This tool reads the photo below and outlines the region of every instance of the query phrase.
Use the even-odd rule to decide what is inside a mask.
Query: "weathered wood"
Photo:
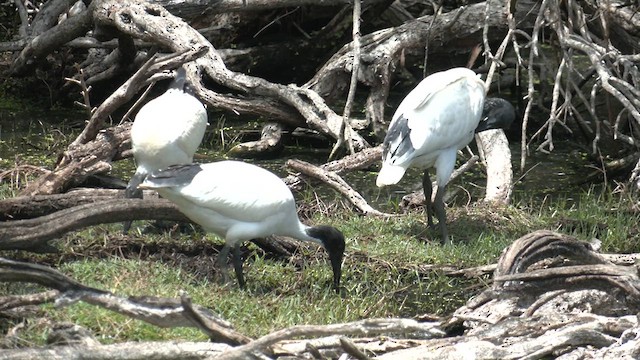
[[[21,195],[28,196],[42,194],[51,194],[63,192],[74,185],[83,181],[88,174],[109,172],[111,168],[111,160],[119,154],[130,148],[130,123],[116,126],[100,132],[94,141],[77,147],[68,149],[63,156],[64,163],[55,170],[42,176],[35,181],[31,182],[25,189],[21,191]]]
[[[286,165],[296,171],[302,172],[307,176],[311,176],[319,179],[338,191],[344,196],[365,215],[383,216],[387,217],[396,215],[384,213],[371,207],[363,197],[343,180],[339,175],[334,172],[329,171],[300,160],[288,160]]]
[[[3,311],[31,305],[38,305],[46,303],[51,302],[59,295],[59,291],[55,290],[44,291],[46,292],[23,295],[4,296],[0,297],[0,311]]]
[[[227,155],[234,157],[249,158],[260,158],[275,157],[282,151],[284,147],[282,135],[282,126],[277,123],[268,123],[262,128],[261,137],[259,140],[237,144],[227,152]]]
[[[124,190],[89,188],[90,189],[76,188],[68,192],[60,194],[25,196],[18,196],[0,200],[0,221],[29,219],[47,215],[60,210],[70,208],[75,206],[99,202],[116,198],[124,198]],[[153,198],[156,193],[151,191],[144,191],[145,198]]]
[[[136,298],[132,297],[126,298],[120,297],[106,291],[86,286],[56,270],[40,265],[21,262],[0,258],[0,281],[36,283],[45,287],[57,289],[60,293],[56,300],[57,306],[66,305],[79,301],[99,306],[126,316],[147,322],[160,327],[195,327],[207,329],[206,333],[213,339],[234,345],[248,343],[251,339],[230,329],[230,324],[219,317],[204,307],[192,305],[186,294],[182,294],[182,299],[170,299],[144,296]],[[183,306],[188,304],[188,310]]]
[[[382,145],[377,146],[372,148],[368,148],[351,155],[346,156],[341,159],[332,161],[322,165],[319,167],[324,171],[329,171],[338,174],[354,170],[365,169],[380,162],[382,158]],[[300,176],[304,174],[292,174],[283,179],[288,186],[293,189],[300,189],[306,182]]]
[[[220,355],[219,360],[246,358],[256,351],[264,352],[271,346],[280,341],[303,336],[312,337],[332,335],[359,335],[382,334],[394,333],[398,334],[419,333],[422,338],[439,338],[445,334],[438,327],[439,323],[420,323],[414,320],[406,319],[388,318],[390,319],[368,319],[350,323],[325,325],[321,326],[311,325],[299,325],[277,331],[253,341],[247,344],[231,349]]]
[[[574,238],[548,231],[538,231],[521,237],[503,254],[497,268],[493,286],[485,291],[485,301],[472,299],[446,322],[422,323],[406,319],[370,319],[344,324],[295,326],[277,331],[252,341],[241,336],[236,342],[246,344],[215,353],[220,359],[302,356],[307,353],[336,359],[346,352],[361,358],[374,354],[376,359],[426,359],[459,358],[473,353],[475,359],[535,359],[573,354],[590,354],[591,358],[603,358],[601,354],[624,355],[640,345],[640,339],[633,335],[640,325],[636,313],[639,309],[637,289],[640,282],[635,266],[615,266],[593,251],[589,245]],[[209,334],[209,311],[193,306],[184,293],[181,299],[133,298],[125,299],[100,290],[88,288],[51,269],[37,265],[12,262],[0,259],[0,281],[31,281],[58,289],[62,292],[57,301],[61,305],[80,300],[116,311],[161,326],[196,326]],[[0,356],[21,359],[25,356],[59,356],[56,351],[69,356],[77,356],[65,346],[49,349],[30,349],[22,351],[0,351]],[[595,275],[602,277],[626,277],[626,286],[610,286],[603,290],[587,277]],[[341,336],[371,336],[376,334],[385,335],[372,340],[354,338],[351,345],[341,341]],[[542,282],[554,278],[565,285],[557,292]],[[441,329],[455,329],[456,334],[464,328],[464,336],[447,336]],[[115,359],[137,358],[137,349],[128,357],[116,353],[110,354]],[[76,345],[76,349],[94,352],[94,346]],[[186,348],[178,357],[189,358],[190,352]],[[96,356],[101,356],[102,346],[97,344]],[[214,317],[214,324],[229,325]],[[172,344],[166,343],[157,351],[163,351]],[[623,283],[616,279],[610,283]],[[585,281],[575,281],[582,276]]]
[[[77,38],[85,35],[90,29],[92,18],[88,10],[71,18],[58,25],[53,26],[54,22],[57,22],[58,16],[61,12],[69,8],[68,4],[71,0],[65,0],[61,1],[49,1],[45,11],[39,13],[31,26],[26,28],[31,30],[31,35],[36,37],[24,40],[30,40],[17,58],[12,64],[11,71],[15,74],[23,74],[37,63],[36,60],[40,60],[66,43]]]
[[[75,345],[69,346],[59,346],[48,348],[38,348],[22,349],[0,350],[0,357],[7,360],[121,360],[173,360],[177,359],[194,360],[211,360],[230,347],[225,344],[201,342],[185,342],[173,341],[157,342],[128,342],[116,344],[92,346],[88,347]]]
[[[258,97],[272,100],[263,104],[276,108],[272,113],[282,113],[282,108],[293,109],[301,115],[309,126],[334,139],[338,137],[341,117],[331,110],[320,96],[312,91],[293,85],[288,86],[271,83],[263,79],[229,71],[222,61],[219,52],[202,35],[160,6],[138,1],[112,1],[102,0],[93,13],[94,21],[103,26],[114,27],[123,33],[133,37],[156,43],[175,52],[180,52],[193,47],[208,47],[208,53],[195,62],[219,87],[246,95],[241,97],[230,95],[224,95],[206,88],[199,82],[194,83],[196,94],[212,106],[237,112],[257,111],[245,100]],[[354,132],[352,137],[360,149],[366,147],[366,143],[358,133]],[[287,119],[292,116],[287,114]]]
[[[12,221],[0,223],[0,250],[20,249],[38,252],[47,252],[56,251],[55,247],[51,246],[49,242],[70,231],[77,230],[89,226],[106,223],[114,223],[132,219],[157,220],[175,220],[189,222],[185,215],[179,212],[176,206],[164,199],[113,199],[104,201],[77,206],[34,219]]]
[[[511,160],[511,152],[509,148],[509,143],[503,130],[490,130],[476,134],[476,139],[478,143],[478,150],[483,161],[486,165],[487,179],[484,201],[505,205],[509,203],[513,189],[513,174]]]

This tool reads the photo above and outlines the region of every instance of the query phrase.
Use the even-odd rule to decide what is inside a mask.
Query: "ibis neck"
[[[301,240],[315,243],[322,246],[323,244],[322,240],[319,239],[310,235],[309,232],[313,227],[309,226],[306,225],[299,221],[298,220],[298,225],[296,230],[296,234],[294,237]]]

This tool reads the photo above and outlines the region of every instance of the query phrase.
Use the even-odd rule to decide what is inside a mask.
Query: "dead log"
[[[326,105],[323,99],[314,92],[294,85],[287,86],[271,83],[262,79],[228,70],[217,50],[200,34],[181,20],[158,5],[136,1],[112,1],[102,0],[94,9],[93,17],[95,22],[101,26],[114,28],[126,35],[159,44],[178,53],[194,47],[205,47],[209,49],[208,53],[195,62],[220,89],[226,89],[225,94],[205,88],[199,81],[194,82],[196,94],[214,107],[237,112],[259,113],[263,115],[268,112],[271,117],[290,121],[292,108],[304,119],[307,125],[334,139],[338,139],[342,119]],[[366,143],[358,133],[353,132],[352,136],[359,149],[366,148]],[[230,93],[238,93],[244,96],[227,95]],[[260,102],[261,106],[256,106],[255,102]]]
[[[121,222],[131,219],[160,220],[174,220],[189,221],[170,201],[162,199],[151,199],[147,200],[135,199],[112,199],[110,200],[77,206],[34,219],[12,221],[0,223],[0,250],[19,249],[37,252],[55,252],[56,248],[50,245],[50,241],[56,239],[67,232],[98,224]]]
[[[250,339],[230,329],[230,324],[223,320],[206,308],[192,305],[190,300],[184,293],[179,300],[144,296],[123,298],[106,291],[86,286],[51,268],[44,266],[0,258],[0,282],[17,282],[36,283],[45,287],[57,289],[60,293],[56,300],[56,305],[65,306],[80,301],[105,308],[118,313],[162,327],[195,327],[206,329],[206,333],[214,340],[223,342],[233,345],[247,343]]]
[[[249,357],[254,352],[265,352],[267,348],[281,341],[297,337],[314,337],[330,335],[356,335],[387,334],[391,333],[400,334],[419,334],[416,336],[423,339],[438,338],[444,334],[438,329],[439,323],[420,323],[414,320],[406,319],[391,319],[369,319],[348,323],[319,326],[313,325],[303,325],[295,326],[277,331],[241,346],[229,350],[222,354],[218,359],[222,360],[227,359],[236,359]]]
[[[282,136],[282,126],[277,123],[268,123],[262,128],[260,140],[237,144],[227,152],[228,156],[244,158],[269,158],[277,156],[283,150],[284,146]]]
[[[371,207],[363,197],[355,190],[350,186],[338,175],[334,172],[327,171],[321,168],[300,160],[287,160],[287,166],[308,176],[312,176],[319,179],[336,190],[344,196],[365,215],[386,216],[386,217],[395,216],[395,215],[381,212]]]
[[[75,184],[79,184],[85,179],[87,175],[95,173],[105,173],[111,171],[111,161],[117,156],[130,148],[130,123],[116,126],[100,132],[94,141],[74,148],[69,148],[63,155],[64,163],[53,171],[40,177],[35,181],[30,183],[25,189],[21,191],[21,195],[26,196],[42,194],[51,194],[64,192]]]
[[[11,71],[15,74],[23,74],[38,62],[35,61],[43,58],[63,45],[77,38],[85,35],[91,29],[92,15],[87,11],[72,17],[56,26],[52,26],[58,21],[58,16],[64,11],[70,8],[72,1],[68,0],[63,1],[50,1],[36,17],[31,25],[23,24],[25,29],[30,29],[29,38],[21,39],[27,44],[13,63]]]
[[[563,317],[555,320],[549,319],[516,319],[509,329],[497,329],[493,334],[488,332],[482,336],[467,336],[456,338],[451,338],[440,341],[433,341],[428,344],[404,350],[394,351],[375,358],[382,360],[390,360],[401,359],[405,360],[458,359],[473,354],[473,358],[478,360],[501,359],[542,359],[566,353],[568,349],[592,346],[598,348],[604,348],[615,345],[616,339],[606,334],[607,327],[613,324],[620,325],[629,329],[634,326],[628,317],[618,322],[614,319],[574,316],[574,319]],[[522,331],[528,328],[539,326],[546,321],[551,321],[555,327],[551,326],[534,329],[531,334],[508,334],[508,330],[514,331],[518,329]]]
[[[458,358],[472,353],[476,359],[538,359],[563,355],[572,358],[581,354],[578,358],[602,358],[594,354],[622,354],[621,348],[630,349],[631,345],[623,345],[631,339],[622,340],[627,332],[637,331],[640,324],[635,314],[640,308],[640,279],[634,266],[621,266],[612,264],[591,248],[589,244],[568,236],[548,231],[538,231],[526,235],[515,241],[502,255],[496,268],[493,285],[454,313],[451,319],[443,324],[443,329],[464,331],[464,336],[446,338],[429,342],[413,348],[390,352],[377,358],[382,359],[427,359]],[[640,340],[635,336],[632,341],[635,347],[640,345]]]
[[[47,215],[57,211],[81,205],[99,202],[116,198],[124,198],[124,194],[123,190],[109,189],[85,188],[75,188],[68,192],[59,194],[26,196],[18,196],[11,198],[0,200],[0,221],[19,220],[34,218]],[[144,196],[147,198],[157,197],[157,193],[150,191],[145,191]]]
[[[180,342],[176,341],[162,342],[128,342],[116,344],[91,346],[86,347],[74,345],[68,346],[59,346],[43,348],[0,350],[0,356],[7,360],[34,360],[38,359],[47,360],[130,360],[134,359],[163,360],[188,359],[197,360],[211,360],[216,358],[219,354],[228,349],[229,345],[219,343],[197,342]]]
[[[492,203],[505,205],[509,203],[513,189],[513,174],[511,160],[511,152],[509,148],[509,143],[503,130],[490,130],[484,132],[478,133],[476,138],[478,145],[478,150],[483,161],[486,166],[487,178],[487,182],[483,201]]]

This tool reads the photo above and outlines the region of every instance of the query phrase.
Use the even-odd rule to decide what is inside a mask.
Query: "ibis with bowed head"
[[[138,185],[153,171],[166,168],[172,165],[193,163],[193,157],[203,138],[207,124],[207,114],[204,105],[191,93],[187,83],[185,67],[176,70],[176,76],[165,93],[145,104],[137,114],[131,129],[131,136],[132,150],[137,167],[135,173],[130,180],[125,192],[127,198],[142,198],[142,191],[138,189]],[[125,226],[125,233],[132,223],[128,222]]]
[[[485,102],[485,84],[472,70],[465,68],[454,68],[449,70],[435,73],[425,78],[403,99],[392,118],[389,128],[383,143],[383,159],[381,169],[377,177],[376,183],[379,187],[399,183],[409,166],[425,170],[422,181],[425,197],[428,225],[433,228],[432,212],[438,217],[442,243],[449,241],[446,223],[446,215],[443,199],[446,187],[455,166],[457,151],[469,144],[476,132],[508,126],[515,116],[512,106],[503,99]],[[436,177],[437,189],[434,203],[431,199],[432,187],[429,172],[430,167],[436,168]],[[483,108],[486,116],[483,117]]]
[[[216,261],[219,268],[226,272],[226,258],[233,249],[232,260],[240,288],[245,286],[240,249],[242,243],[249,240],[274,235],[287,236],[298,240],[316,243],[324,247],[328,253],[333,272],[333,287],[337,292],[340,286],[341,268],[345,245],[344,235],[334,227],[324,225],[316,226],[308,226],[302,223],[298,217],[294,198],[290,190],[278,176],[258,166],[238,161],[222,161],[204,164],[176,165],[163,170],[152,172],[138,188],[156,190],[160,195],[176,204],[180,211],[207,231],[224,238],[225,244]]]

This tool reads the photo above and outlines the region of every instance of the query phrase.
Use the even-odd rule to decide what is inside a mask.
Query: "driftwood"
[[[329,171],[300,160],[287,160],[287,166],[308,176],[316,178],[329,185],[344,196],[364,214],[368,215],[385,216],[394,216],[391,214],[387,214],[379,211],[370,206],[362,196],[342,179],[339,175],[334,172]]]
[[[368,148],[358,152],[355,154],[346,156],[339,160],[335,160],[319,166],[322,171],[327,171],[339,174],[355,170],[365,169],[370,167],[374,164],[378,164],[381,160],[382,156],[382,145],[371,148]],[[286,184],[293,189],[301,189],[305,181],[298,175],[292,174],[283,179]]]
[[[12,360],[33,360],[37,359],[48,360],[93,360],[126,359],[173,360],[178,358],[200,360],[215,359],[220,354],[230,347],[225,344],[201,342],[127,342],[124,343],[86,347],[76,345],[68,346],[59,346],[48,348],[36,348],[25,350],[21,349],[9,350],[0,350],[0,355],[3,359]]]
[[[284,146],[282,136],[282,126],[277,123],[268,123],[263,128],[261,132],[261,137],[259,140],[237,144],[227,152],[228,156],[244,158],[260,158],[275,157],[282,151]]]
[[[133,318],[161,327],[181,327],[186,326],[206,329],[206,333],[214,340],[234,345],[247,343],[250,339],[230,329],[230,324],[224,321],[207,309],[197,306],[193,306],[187,295],[183,294],[180,300],[150,297],[128,298],[119,297],[109,292],[83,285],[55,270],[44,266],[0,258],[0,281],[9,282],[35,283],[50,288],[58,290],[59,294],[55,301],[58,306],[68,305],[77,301],[81,301],[108,309]]]
[[[18,196],[11,198],[0,200],[0,221],[29,219],[47,215],[57,211],[81,205],[95,203],[116,198],[124,198],[124,190],[89,188],[75,188],[67,192],[59,194],[27,196]],[[156,192],[150,191],[144,191],[145,198],[149,199],[158,197]]]
[[[188,222],[187,218],[179,212],[175,206],[167,200],[161,199],[142,200],[138,199],[112,199],[100,202],[85,204],[52,213],[48,215],[32,219],[11,221],[0,223],[0,250],[21,249],[38,252],[49,252],[57,250],[49,244],[49,241],[56,239],[66,232],[83,228],[88,226],[106,223],[122,222],[131,218],[153,220],[178,220]]]

